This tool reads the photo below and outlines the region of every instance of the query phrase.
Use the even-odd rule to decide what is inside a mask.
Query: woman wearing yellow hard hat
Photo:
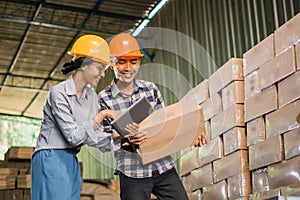
[[[104,77],[106,68],[110,61],[109,47],[105,40],[98,36],[94,35],[84,35],[76,40],[68,54],[72,56],[71,62],[65,63],[62,69],[63,74],[70,74],[66,80],[52,87],[49,92],[43,110],[43,119],[39,134],[35,151],[32,157],[31,175],[32,191],[31,190],[32,200],[80,200],[81,180],[80,169],[76,154],[80,151],[80,147],[85,144],[96,147],[103,151],[110,149],[110,141],[111,135],[100,131],[97,127],[105,117],[113,119],[118,113],[117,111],[107,110],[98,112],[97,107],[98,103],[97,94],[89,86],[96,87],[100,79]]]

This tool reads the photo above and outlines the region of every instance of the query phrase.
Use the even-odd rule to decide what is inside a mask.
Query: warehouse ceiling
[[[66,52],[70,49],[74,41],[80,36],[88,33],[97,34],[105,38],[107,38],[120,32],[133,30],[138,24],[158,2],[154,0],[47,0],[0,0],[0,99],[0,113],[19,116],[24,116],[41,119],[42,117],[42,107],[49,88],[67,78],[60,73],[62,65],[71,59]]]

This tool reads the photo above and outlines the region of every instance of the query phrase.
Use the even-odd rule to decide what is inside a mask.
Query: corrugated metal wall
[[[185,34],[196,41],[208,54],[211,57],[213,64],[208,65],[206,61],[203,64],[195,62],[197,66],[193,66],[193,62],[188,62],[186,58],[179,57],[177,52],[172,53],[159,49],[150,49],[148,52],[152,60],[146,58],[144,62],[153,63],[171,67],[187,79],[190,87],[194,87],[232,57],[239,58],[249,49],[262,40],[284,23],[297,14],[300,10],[300,0],[170,0],[153,19],[148,25],[148,27],[159,27],[171,29]],[[144,72],[142,77],[157,83],[160,88],[167,105],[178,101],[185,93],[176,94],[171,88],[178,88],[183,87],[181,81],[178,81],[178,74],[171,73],[167,70],[161,70],[155,71],[156,77],[151,70]],[[97,159],[91,158],[90,154],[84,148],[79,157],[87,167],[84,170],[84,177],[89,178],[112,178],[112,168],[103,165],[103,162],[112,162],[111,154],[95,155],[99,153],[93,153]],[[196,60],[199,55],[194,51],[195,47],[195,43],[191,43],[182,45],[182,41],[173,41],[175,50],[179,53],[182,47],[190,54],[189,60]],[[110,75],[106,82],[103,82],[99,89],[110,83]],[[161,82],[166,82],[166,86]],[[176,166],[179,167],[179,161]],[[95,160],[103,160],[100,162]]]
[[[165,6],[151,22],[148,26],[156,26],[168,28],[187,34],[194,39],[207,50],[218,66],[223,65],[230,57],[242,57],[243,53],[252,47],[271,33],[276,29],[298,13],[300,9],[300,0],[183,0],[170,0]]]

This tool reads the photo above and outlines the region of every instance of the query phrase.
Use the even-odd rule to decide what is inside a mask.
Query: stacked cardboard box
[[[299,192],[300,188],[299,179],[300,170],[299,166],[300,160],[299,142],[300,136],[300,124],[295,120],[300,111],[300,82],[299,59],[300,53],[299,49],[300,33],[299,23],[300,19],[299,14],[293,18],[256,46],[244,54],[244,60],[251,65],[251,60],[257,58],[254,49],[261,52],[263,49],[269,56],[263,56],[264,61],[255,67],[256,70],[252,71],[245,75],[245,94],[246,98],[245,103],[245,120],[247,127],[247,144],[249,148],[249,167],[251,171],[253,194],[250,195],[250,199],[256,200],[260,199],[279,198],[280,195],[285,196],[300,196]]]
[[[104,184],[93,182],[84,182],[82,183],[81,198],[79,199],[84,200],[119,200],[119,191],[117,185],[113,184]]]
[[[197,102],[202,106],[204,114],[204,118],[207,125],[207,130],[208,144],[199,148],[193,148],[181,158],[181,174],[190,199],[234,199],[247,196],[251,193],[250,180],[250,174],[248,168],[248,154],[246,142],[246,136],[244,120],[244,88],[243,59],[232,58],[209,77],[207,91],[209,95],[203,102]]]
[[[5,155],[5,161],[0,162],[0,200],[10,200],[14,199],[23,200],[31,200],[30,191],[30,161],[31,155],[34,149],[31,147],[11,147]]]
[[[300,124],[295,120],[300,112],[300,20],[300,13],[293,18],[244,54],[242,59],[243,67],[239,68],[241,59],[231,59],[208,78],[209,92],[209,98],[200,103],[204,112],[204,118],[208,125],[209,143],[203,147],[187,149],[181,160],[181,175],[190,199],[200,200],[213,199],[284,199],[288,196],[296,196],[300,199],[300,185],[299,181],[300,171]],[[235,76],[242,72],[242,76]]]

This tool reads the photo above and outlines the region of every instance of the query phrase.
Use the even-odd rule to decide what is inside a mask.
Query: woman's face
[[[107,67],[103,64],[98,62],[93,62],[90,64],[85,66],[83,70],[83,76],[87,84],[89,84],[94,87],[97,87],[98,83],[101,78],[105,77],[105,67]]]

